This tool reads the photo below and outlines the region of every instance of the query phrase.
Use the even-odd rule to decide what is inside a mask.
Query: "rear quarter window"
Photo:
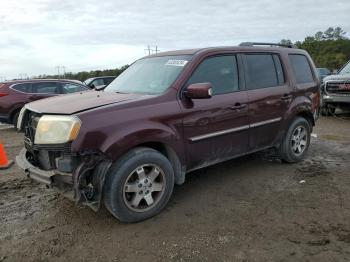
[[[314,82],[314,80],[311,68],[306,56],[298,54],[289,54],[289,59],[292,69],[297,84],[301,84]]]
[[[20,92],[27,93],[31,92],[31,84],[29,83],[24,83],[22,84],[17,84],[11,87],[13,89]]]

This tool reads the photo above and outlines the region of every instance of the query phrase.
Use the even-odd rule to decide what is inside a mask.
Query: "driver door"
[[[194,83],[203,83],[207,82],[211,83],[213,95],[210,99],[193,99],[183,98],[181,106],[184,113],[183,122],[183,126],[188,163],[188,170],[194,169],[225,160],[232,157],[243,153],[248,150],[248,131],[249,127],[248,110],[248,100],[246,91],[241,89],[237,58],[234,54],[223,55],[210,57],[202,61],[192,74],[186,85],[186,87]]]

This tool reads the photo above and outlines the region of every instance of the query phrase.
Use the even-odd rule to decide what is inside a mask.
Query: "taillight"
[[[3,97],[9,95],[8,93],[2,92],[1,93],[1,88],[6,85],[4,83],[0,83],[0,97]]]

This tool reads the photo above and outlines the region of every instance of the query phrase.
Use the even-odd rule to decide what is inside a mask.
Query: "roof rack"
[[[255,42],[243,42],[238,45],[240,46],[250,47],[257,46],[271,46],[269,47],[277,46],[289,48],[296,48],[296,46],[292,44],[287,44],[271,43]]]

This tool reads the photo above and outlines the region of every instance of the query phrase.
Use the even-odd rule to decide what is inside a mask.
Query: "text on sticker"
[[[184,60],[168,60],[165,65],[180,66],[185,66],[188,61]]]

